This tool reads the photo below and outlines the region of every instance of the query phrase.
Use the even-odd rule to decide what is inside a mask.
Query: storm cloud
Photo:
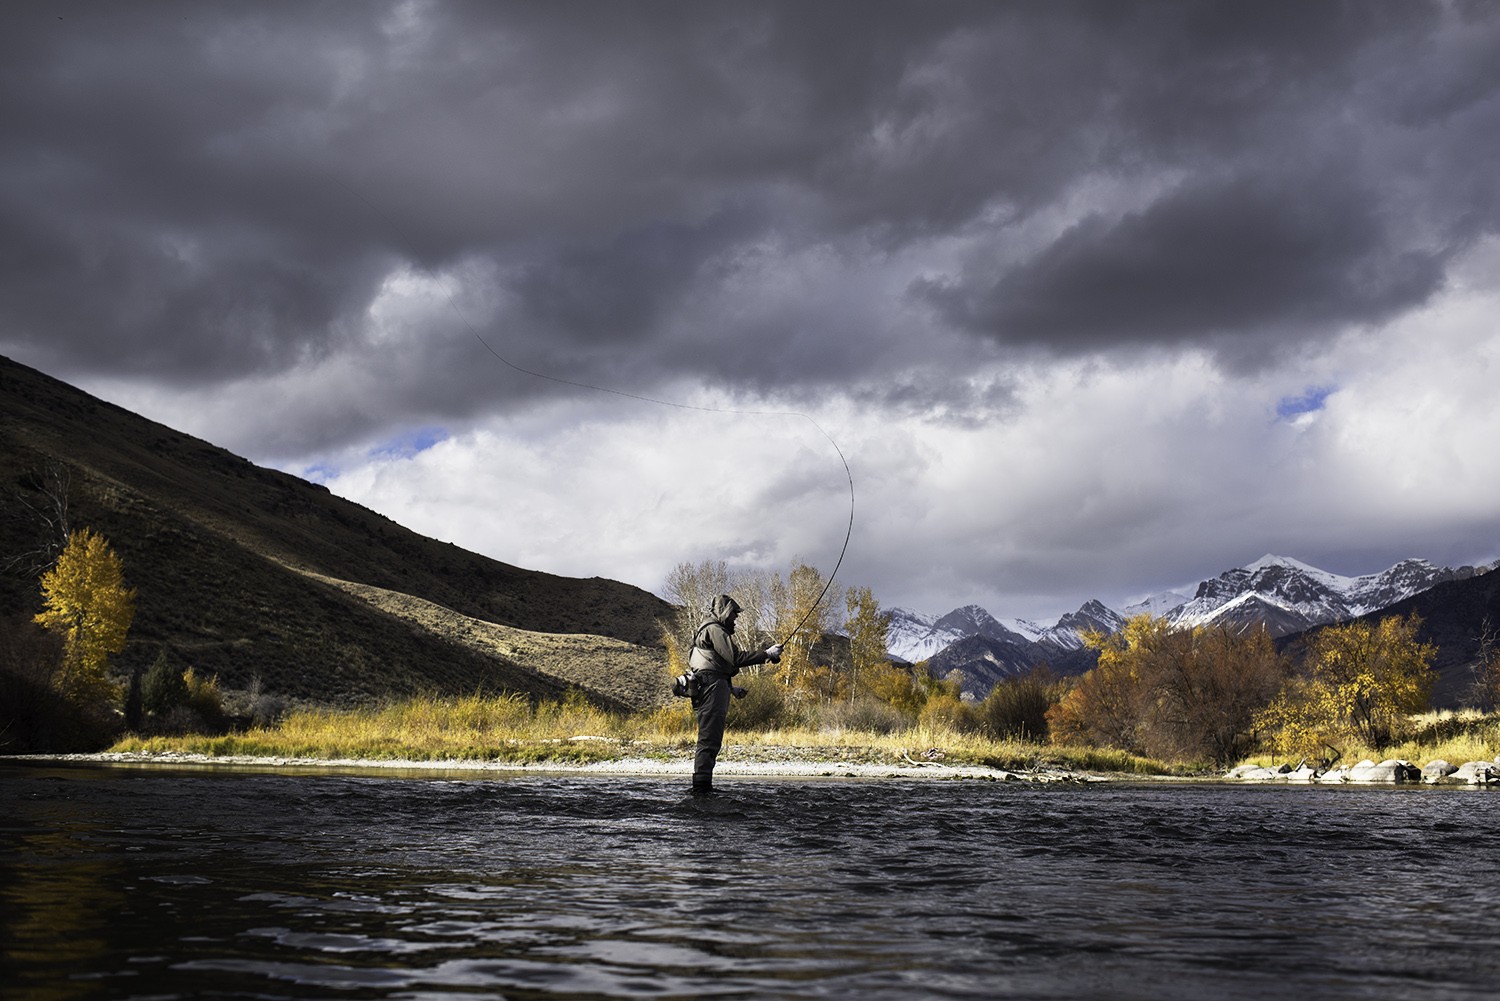
[[[767,430],[681,424],[583,386],[709,409],[810,414],[850,446],[871,501],[850,566],[897,604],[983,600],[1040,606],[1195,580],[1282,544],[1364,573],[1373,559],[1492,557],[1493,515],[1371,512],[1385,544],[1328,538],[1341,522],[1318,512],[1347,503],[1324,479],[1393,401],[1369,394],[1418,343],[1408,400],[1454,385],[1443,358],[1490,358],[1493,334],[1466,318],[1495,288],[1485,268],[1500,226],[1500,12],[1482,3],[463,3],[11,4],[0,18],[0,351],[264,461],[318,475],[357,498],[502,559],[655,585],[675,560],[728,553],[750,560],[816,559],[838,526],[841,473],[816,434],[755,454]],[[737,515],[717,532],[707,511],[676,510],[704,542],[649,530],[684,455],[650,478],[640,440],[694,454],[697,434],[738,452],[723,474],[756,487],[722,499]],[[512,496],[515,534],[475,527],[458,512],[484,501],[433,462],[469,469],[465,447],[503,453],[538,479]],[[1489,420],[1481,400],[1450,392],[1448,423],[1414,419],[1432,435]],[[584,474],[613,448],[638,456],[624,491]],[[1482,460],[1450,470],[1451,492],[1476,497],[1497,486]],[[1281,421],[1276,406],[1313,388],[1322,406]],[[823,472],[825,518],[797,477]],[[1236,504],[1239,529],[1211,528]]]

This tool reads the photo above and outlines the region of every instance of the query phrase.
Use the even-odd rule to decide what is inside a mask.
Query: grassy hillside
[[[603,704],[627,708],[657,704],[664,660],[656,623],[671,607],[639,588],[599,578],[573,579],[513,567],[416,534],[315,484],[257,466],[229,452],[89,396],[27,367],[0,357],[0,564],[13,563],[0,577],[0,612],[33,613],[39,606],[35,564],[23,556],[47,543],[50,530],[30,509],[48,506],[48,470],[65,470],[70,525],[102,531],[124,560],[128,583],[140,592],[130,648],[115,660],[121,670],[152,662],[160,651],[218,677],[226,689],[244,689],[257,677],[265,691],[303,702],[346,705],[420,692],[514,691],[541,697],[580,685]]]

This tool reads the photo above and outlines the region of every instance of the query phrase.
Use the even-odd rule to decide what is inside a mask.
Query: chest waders
[[[721,749],[731,695],[731,677],[736,668],[724,664],[714,650],[700,646],[709,623],[697,631],[690,654],[689,666],[694,676],[696,690],[691,700],[698,724],[698,736],[695,751],[691,794],[696,797],[712,796],[712,776],[717,757]]]

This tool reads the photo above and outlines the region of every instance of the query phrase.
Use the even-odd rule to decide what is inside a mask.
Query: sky
[[[676,564],[723,559],[732,569],[786,571],[798,560],[830,573],[849,534],[839,583],[870,587],[881,604],[940,614],[962,604],[1046,622],[1094,597],[1117,607],[1277,553],[1347,576],[1377,572],[1408,556],[1456,566],[1500,557],[1500,5],[1485,3],[848,2],[300,2],[0,5],[0,353],[253,460],[310,479],[423,533],[531,570],[623,580],[657,592]]]

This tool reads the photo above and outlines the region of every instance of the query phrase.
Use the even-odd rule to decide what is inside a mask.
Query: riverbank
[[[315,757],[237,754],[219,755],[177,751],[110,751],[86,753],[4,756],[0,760],[27,763],[95,764],[144,767],[257,769],[450,775],[469,774],[554,774],[689,778],[693,769],[691,757],[658,758],[624,757],[585,762],[553,761],[511,761],[464,758],[432,759]],[[1049,767],[1015,770],[987,766],[906,759],[899,762],[874,762],[811,754],[799,754],[795,748],[731,748],[714,772],[719,779],[758,777],[993,781],[1044,783],[1094,783],[1122,779],[1140,780],[1149,776],[1091,772]]]

